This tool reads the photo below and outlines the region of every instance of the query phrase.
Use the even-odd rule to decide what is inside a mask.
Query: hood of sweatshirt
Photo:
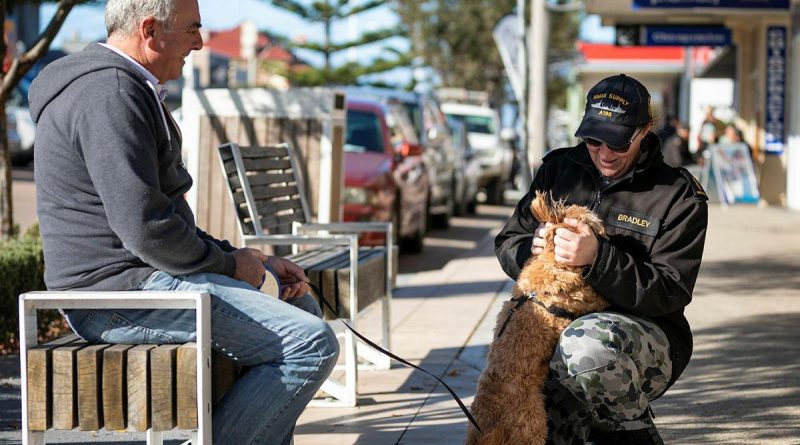
[[[67,57],[61,58],[53,62],[35,78],[29,91],[30,112],[34,122],[38,122],[45,108],[56,98],[72,83],[85,75],[108,69],[121,70],[136,78],[141,79],[143,84],[147,82],[143,74],[136,69],[131,63],[111,50],[93,42],[85,50]]]

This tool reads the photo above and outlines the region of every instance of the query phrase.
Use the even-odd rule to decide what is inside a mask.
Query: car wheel
[[[437,214],[431,216],[432,222],[433,227],[440,229],[447,229],[450,224],[450,219],[453,215],[455,210],[455,186],[454,181],[451,181],[451,192],[448,198],[447,206],[447,210],[443,213]]]
[[[421,214],[420,218],[423,219],[419,223],[416,231],[413,236],[401,238],[400,251],[404,253],[422,253],[424,246],[424,239],[427,228],[427,208]]]
[[[465,194],[459,198],[457,202],[454,202],[454,215],[459,216],[463,216],[468,213],[469,201]],[[452,193],[455,198],[457,192],[456,189],[455,182],[454,180],[453,187],[453,191]]]
[[[469,201],[466,206],[466,211],[468,215],[473,215],[476,213],[477,207],[477,200],[475,196],[474,196],[469,199]]]
[[[393,235],[392,244],[399,246],[401,238],[400,226],[401,222],[400,214],[400,199],[402,198],[398,194],[395,201],[394,209],[391,220],[393,227]]]
[[[486,189],[487,197],[487,203],[491,204],[500,205],[504,204],[504,199],[503,195],[504,191],[504,182],[501,178],[497,178],[490,183],[489,183]]]

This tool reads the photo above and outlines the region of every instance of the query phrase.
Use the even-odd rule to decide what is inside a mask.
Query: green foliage
[[[506,80],[503,64],[492,35],[493,28],[503,16],[514,12],[517,0],[395,0],[396,9],[407,29],[415,55],[422,57],[427,65],[433,68],[442,79],[442,86],[463,88],[489,92],[492,102],[501,103],[505,101],[503,86]],[[572,12],[550,12],[550,35],[548,61],[552,63],[569,60],[575,57],[575,44],[579,28],[579,14]],[[564,73],[551,72],[548,82],[553,82],[548,95],[550,102],[564,103]]]
[[[323,66],[319,68],[310,67],[297,70],[284,70],[280,73],[286,76],[294,84],[300,86],[316,86],[330,84],[356,84],[361,76],[388,71],[397,67],[409,65],[411,59],[406,55],[398,55],[394,60],[376,59],[366,65],[351,62],[338,67],[331,67],[331,55],[352,48],[371,44],[402,34],[402,27],[388,27],[364,33],[355,40],[333,43],[331,28],[335,22],[387,4],[390,0],[368,0],[352,6],[350,0],[321,0],[308,3],[295,0],[271,0],[272,4],[296,15],[312,23],[324,25],[324,37],[322,42],[289,42],[287,38],[281,39],[287,46],[304,49],[321,55],[324,60]]]
[[[26,292],[46,289],[43,278],[44,268],[44,262],[38,224],[34,225],[24,235],[5,241],[0,241],[0,328],[0,356],[12,352],[18,348],[18,301],[19,295]],[[60,314],[56,311],[40,311],[38,319],[39,331],[42,338],[51,338],[64,329]]]
[[[395,0],[396,9],[407,29],[415,55],[423,58],[426,64],[434,69],[442,80],[442,86],[465,88],[471,90],[488,91],[494,102],[502,101],[502,93],[505,77],[503,64],[493,39],[492,32],[494,26],[503,16],[512,12],[517,0]]]

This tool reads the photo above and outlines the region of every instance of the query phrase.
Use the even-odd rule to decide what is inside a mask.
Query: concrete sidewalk
[[[735,207],[724,208],[712,204],[706,251],[693,302],[686,311],[695,332],[695,353],[689,368],[669,393],[653,404],[657,423],[667,444],[800,444],[800,328],[800,213],[774,208]],[[496,263],[489,234],[471,253],[448,263],[440,272],[410,277],[397,292],[393,319],[395,352],[442,376],[469,405],[474,395],[477,378],[485,363],[485,356],[500,303],[509,296],[510,284]],[[432,379],[402,366],[388,371],[361,372],[360,388],[365,403],[354,409],[309,408],[301,417],[296,439],[297,445],[391,444],[448,445],[462,444],[467,421],[447,392]]]
[[[800,272],[800,213],[781,209],[744,207],[723,208],[712,204],[706,252],[693,303],[686,310],[695,334],[695,353],[687,371],[677,384],[653,406],[658,425],[667,444],[800,444]],[[501,271],[492,251],[492,239],[512,207],[481,207],[481,219],[456,219],[454,224],[469,224],[473,239],[449,239],[445,236],[426,238],[426,253],[445,248],[449,261],[441,267],[414,273],[414,266],[423,256],[400,259],[406,271],[399,279],[392,310],[393,352],[444,378],[469,406],[473,397],[500,303],[508,297],[511,283]],[[388,444],[453,445],[463,443],[467,420],[446,391],[432,378],[398,364],[389,371],[365,371],[359,372],[360,406],[356,408],[308,408],[301,417],[296,432],[295,445],[379,445]],[[19,403],[13,404],[14,379],[11,375],[0,389],[1,429],[13,429]],[[108,435],[48,435],[56,443],[113,440]],[[376,337],[375,313],[358,327],[369,335]],[[0,443],[18,443],[18,433],[0,433]]]

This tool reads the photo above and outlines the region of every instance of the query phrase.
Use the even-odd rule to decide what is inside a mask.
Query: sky
[[[296,15],[271,5],[268,0],[198,0],[204,29],[213,31],[233,28],[246,19],[253,20],[259,29],[292,39],[306,38],[310,41],[321,41],[323,30],[322,25],[310,25]],[[83,40],[97,40],[105,38],[105,31],[102,6],[77,6],[69,15],[53,44],[54,49],[61,47],[64,41],[78,34]],[[333,28],[334,42],[338,40],[349,40],[356,37],[362,32],[369,31],[397,24],[400,20],[387,8],[377,8],[358,15],[353,18],[335,23]],[[44,28],[56,9],[54,4],[44,4],[41,10],[41,27]],[[408,45],[404,39],[393,39],[387,43],[403,51]],[[378,47],[362,51],[359,58],[372,58],[380,52]],[[352,58],[357,57],[352,53],[342,56]]]
[[[203,26],[210,31],[229,29],[236,26],[246,19],[253,20],[259,29],[292,39],[305,38],[309,41],[322,41],[323,29],[321,25],[311,25],[295,15],[271,5],[269,0],[198,0]],[[84,40],[94,41],[105,38],[105,31],[102,6],[77,6],[69,15],[53,44],[53,48],[60,48],[65,40],[78,35]],[[399,22],[398,17],[387,7],[380,7],[361,14],[353,18],[335,23],[333,28],[334,42],[355,39],[360,33],[394,25]],[[410,47],[405,39],[397,37],[361,49],[348,51],[333,59],[334,64],[355,60],[363,63],[382,55],[390,59],[383,51],[384,44],[405,52]],[[613,42],[614,34],[613,28],[601,27],[599,16],[587,16],[582,25],[581,38],[588,41],[607,43]],[[50,2],[41,7],[41,27],[44,28],[55,11],[55,6]],[[310,53],[298,51],[298,55],[313,64],[321,64],[321,59]],[[389,82],[398,81],[403,82],[403,79],[392,79],[390,75]]]
[[[247,18],[254,20],[260,29],[292,38],[304,36],[310,39],[319,38],[322,34],[322,27],[309,25],[295,15],[270,5],[268,0],[198,0],[204,27],[210,30],[220,30],[234,27]],[[64,39],[79,33],[84,39],[95,40],[105,37],[102,6],[76,6],[68,17],[53,46],[60,47]],[[367,31],[396,24],[400,20],[387,8],[379,8],[356,16],[355,27]],[[588,16],[584,21],[581,37],[585,40],[599,42],[613,42],[613,28],[600,26],[600,19],[596,16]],[[334,27],[334,34],[352,37],[358,35],[358,31],[352,31],[345,20]],[[42,6],[41,26],[44,27],[55,10],[55,4],[49,3]]]

